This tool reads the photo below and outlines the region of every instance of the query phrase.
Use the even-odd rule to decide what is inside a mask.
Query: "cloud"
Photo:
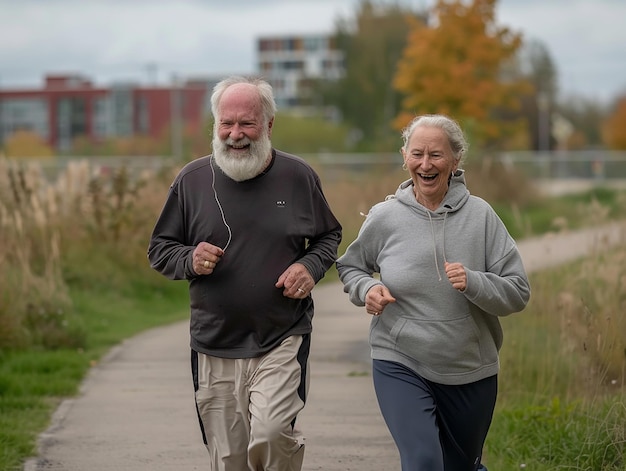
[[[260,35],[316,32],[330,33],[334,24],[329,17],[334,9],[332,0],[298,1],[286,0],[235,2],[191,0],[174,2],[163,0],[143,0],[130,2],[118,0],[84,2],[77,0],[24,0],[17,4],[11,3],[10,14],[0,16],[0,28],[3,38],[10,38],[10,45],[4,41],[0,49],[0,63],[11,64],[1,73],[0,80],[18,81],[58,70],[74,70],[109,78],[119,74],[135,77],[140,76],[147,63],[154,64],[167,76],[177,72],[188,74],[243,72],[255,71],[255,40]]]
[[[626,2],[619,0],[606,0],[591,2],[583,0],[553,0],[549,1],[537,0],[503,0],[498,10],[498,18],[500,22],[522,32],[525,38],[540,40],[547,48],[557,67],[561,91],[566,94],[582,94],[605,101],[611,99],[621,90],[626,90],[626,33],[621,19],[626,18]]]
[[[351,19],[360,0],[88,0],[0,0],[0,87],[16,84],[39,85],[46,73],[77,72],[100,82],[143,80],[156,69],[159,81],[169,81],[174,74],[182,76],[208,76],[232,73],[253,73],[256,69],[256,40],[259,36],[316,33],[327,34],[333,31],[338,17]],[[565,92],[576,92],[606,99],[626,87],[626,28],[621,24],[626,16],[626,2],[618,0],[500,0],[497,4],[497,23],[545,44],[557,67],[561,89]],[[422,9],[433,5],[435,0],[402,0],[405,6]]]

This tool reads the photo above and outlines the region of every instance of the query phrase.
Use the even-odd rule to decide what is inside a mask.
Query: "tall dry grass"
[[[0,159],[0,226],[3,242],[0,246],[0,270],[4,276],[0,289],[0,345],[14,347],[26,346],[32,343],[52,344],[63,340],[70,302],[61,272],[61,251],[60,232],[55,222],[57,209],[53,201],[45,199],[46,186],[39,170],[36,166],[21,167]]]
[[[626,393],[626,300],[626,245],[607,252],[600,251],[575,263],[533,275],[531,281],[533,292],[529,306],[522,314],[503,319],[506,341],[501,353],[501,401],[545,402],[556,396],[564,401],[593,402],[606,396]]]
[[[500,358],[502,367],[499,377],[499,402],[486,446],[487,465],[499,469],[517,469],[521,467],[543,471],[558,469],[600,471],[614,471],[626,469],[626,336],[625,296],[626,244],[609,252],[598,252],[575,263],[531,276],[532,295],[530,304],[523,313],[503,319],[505,339]]]
[[[74,311],[68,292],[68,282],[94,284],[113,276],[115,268],[145,265],[145,250],[148,234],[166,190],[165,177],[149,173],[131,176],[125,168],[107,172],[84,161],[72,162],[53,182],[46,178],[39,164],[18,162],[0,159],[0,230],[2,237],[0,248],[0,270],[2,277],[0,288],[0,348],[55,347],[79,347],[84,344],[85,334],[79,313]]]

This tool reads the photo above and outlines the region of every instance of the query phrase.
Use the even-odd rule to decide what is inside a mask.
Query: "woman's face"
[[[414,184],[417,199],[422,204],[432,209],[438,207],[447,192],[449,179],[452,173],[457,169],[458,165],[445,132],[439,128],[433,127],[416,127],[407,144],[406,149],[402,149],[404,161]]]

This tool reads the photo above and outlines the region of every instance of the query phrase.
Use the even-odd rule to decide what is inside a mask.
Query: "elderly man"
[[[214,120],[213,154],[188,163],[175,178],[153,232],[148,249],[148,257],[152,267],[170,279],[189,281],[191,363],[196,403],[203,439],[209,453],[211,469],[215,471],[301,470],[304,447],[294,431],[295,418],[305,405],[308,380],[308,360],[313,313],[311,291],[335,261],[341,237],[341,226],[331,211],[323,193],[318,175],[300,158],[272,148],[271,139],[276,107],[271,86],[260,78],[229,77],[215,86],[211,99]]]

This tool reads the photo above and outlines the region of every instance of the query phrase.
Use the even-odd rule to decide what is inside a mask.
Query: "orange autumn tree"
[[[619,98],[613,111],[607,119],[603,127],[603,137],[606,145],[609,149],[616,150],[626,150],[626,96]]]
[[[502,145],[516,133],[523,132],[524,124],[518,113],[521,95],[530,91],[530,86],[514,68],[516,54],[522,43],[521,35],[512,32],[507,28],[496,26],[494,11],[496,0],[474,0],[470,2],[438,0],[433,10],[433,24],[426,27],[415,21],[407,40],[407,45],[399,62],[394,81],[395,88],[405,95],[401,112],[395,119],[394,126],[399,129],[406,125],[413,116],[424,113],[444,113],[458,120],[468,135],[474,147],[494,148]]]

